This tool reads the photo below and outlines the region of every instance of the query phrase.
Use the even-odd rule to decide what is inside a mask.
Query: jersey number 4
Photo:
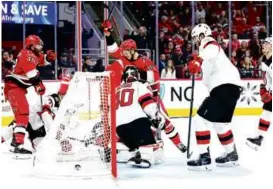
[[[132,105],[133,101],[134,89],[122,89],[120,92],[119,90],[116,96],[117,100],[116,98],[116,105],[117,109],[120,107],[128,106]]]

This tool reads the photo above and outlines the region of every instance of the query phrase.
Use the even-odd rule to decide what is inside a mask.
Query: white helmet
[[[197,37],[199,40],[199,36],[202,32],[205,36],[206,37],[212,35],[212,32],[209,26],[206,24],[201,23],[201,24],[196,25],[192,30],[191,35],[192,38]]]

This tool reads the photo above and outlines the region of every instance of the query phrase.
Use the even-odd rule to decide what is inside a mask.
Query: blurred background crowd
[[[242,78],[262,78],[261,65],[261,42],[268,36],[272,36],[272,2],[219,2],[215,1],[199,2],[145,2],[138,1],[134,2],[123,2],[113,3],[109,2],[109,7],[116,5],[113,15],[112,21],[117,28],[117,32],[123,40],[128,39],[135,39],[140,53],[152,59],[157,64],[162,79],[179,79],[190,78],[187,62],[188,56],[193,53],[198,53],[198,48],[192,43],[190,33],[192,27],[199,23],[205,23],[209,25],[213,32],[213,36],[224,50],[232,62],[238,69]],[[26,24],[2,23],[2,79],[10,71],[15,63],[16,57],[23,46],[23,37],[32,34],[40,35],[45,44],[44,49],[55,49],[58,55],[58,59],[55,63],[47,67],[39,68],[43,79],[57,79],[64,73],[73,73],[79,70],[79,64],[76,57],[75,49],[77,49],[76,28],[76,2],[47,2],[56,4],[58,16],[56,25],[32,24]],[[83,15],[82,22],[82,54],[81,71],[86,72],[101,72],[105,70],[105,66],[110,62],[106,56],[105,47],[105,43],[101,32],[99,26],[104,19],[104,13],[108,6],[102,2],[82,2]],[[16,34],[9,31],[19,31]],[[22,36],[18,35],[19,32],[24,33]]]

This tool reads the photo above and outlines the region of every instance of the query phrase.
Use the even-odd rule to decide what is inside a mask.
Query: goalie
[[[124,71],[122,78],[123,84],[118,88],[117,93],[117,134],[120,139],[128,148],[131,154],[131,158],[126,162],[130,165],[138,167],[147,168],[151,167],[151,162],[147,159],[143,158],[139,150],[139,147],[145,145],[151,145],[156,144],[155,137],[151,128],[152,123],[156,128],[163,128],[165,124],[165,120],[164,115],[160,114],[155,101],[152,95],[152,90],[149,85],[145,82],[141,82],[138,69],[133,66],[127,66]]]
[[[131,39],[126,40],[121,43],[120,48],[114,40],[112,34],[113,29],[111,24],[109,20],[103,21],[102,27],[104,34],[106,38],[107,46],[108,51],[111,56],[117,59],[117,60],[107,67],[107,70],[112,71],[115,75],[117,86],[119,86],[123,72],[127,66],[131,65],[137,67],[141,73],[141,78],[148,82],[152,89],[153,97],[160,106],[160,111],[166,120],[163,129],[165,133],[175,146],[183,153],[185,152],[187,148],[182,142],[180,136],[175,127],[172,123],[170,119],[163,103],[159,96],[160,91],[160,87],[159,78],[160,78],[159,73],[153,62],[148,58],[144,56],[139,55],[137,51],[137,46],[135,41]]]

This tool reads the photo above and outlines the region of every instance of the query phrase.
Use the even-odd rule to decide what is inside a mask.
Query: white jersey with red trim
[[[216,87],[225,84],[232,84],[240,86],[243,84],[241,84],[240,75],[238,69],[233,65],[226,55],[224,51],[216,41],[216,40],[211,37],[205,37],[204,40],[203,38],[199,47],[199,56],[203,59],[202,68],[203,79],[204,84],[208,87],[209,91],[213,90]]]
[[[117,125],[118,126],[130,123],[140,118],[149,118],[153,119],[156,117],[158,110],[157,106],[154,99],[153,100],[153,95],[152,90],[148,83],[144,83],[139,81],[133,81],[135,82],[125,83],[120,86],[117,91],[117,109],[116,113]]]
[[[263,84],[264,84],[267,90],[271,92],[272,90],[272,56],[268,59],[264,56],[263,55],[262,62],[262,70],[264,73],[264,79],[263,77],[264,81]]]

